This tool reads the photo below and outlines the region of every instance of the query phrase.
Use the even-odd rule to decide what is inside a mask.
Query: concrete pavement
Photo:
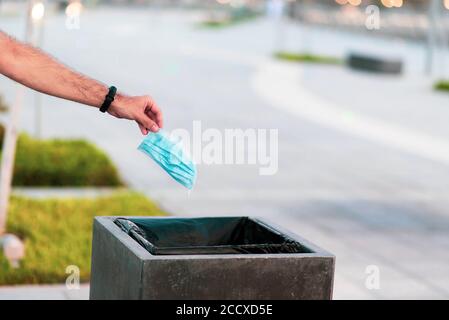
[[[67,289],[65,285],[39,285],[29,286],[25,285],[17,286],[10,286],[0,287],[0,300],[87,300],[89,297],[89,286],[85,284],[82,284],[79,289]]]

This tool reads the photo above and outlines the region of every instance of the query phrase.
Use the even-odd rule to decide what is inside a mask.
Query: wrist
[[[117,92],[115,96],[114,100],[111,104],[110,108],[117,109],[118,109],[124,106],[125,96],[122,94]]]
[[[120,93],[117,93],[114,100],[111,104],[107,112],[112,115],[118,118],[129,118],[127,107],[128,103],[129,97]]]

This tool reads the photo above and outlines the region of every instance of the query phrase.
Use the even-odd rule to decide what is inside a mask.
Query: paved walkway
[[[337,255],[335,298],[373,299],[378,298],[449,298],[449,215],[446,208],[449,204],[449,166],[447,161],[449,97],[430,91],[431,79],[422,78],[420,63],[423,51],[420,45],[378,38],[368,38],[327,30],[305,30],[294,25],[286,26],[286,47],[341,55],[350,50],[367,50],[403,56],[407,64],[407,73],[402,79],[351,72],[340,67],[299,66],[275,63],[271,60],[273,27],[271,21],[261,20],[221,30],[205,30],[192,27],[198,16],[174,11],[158,12],[140,10],[88,11],[83,17],[81,30],[74,32],[65,31],[63,17],[54,17],[48,20],[45,48],[69,64],[97,78],[108,79],[125,91],[139,93],[150,92],[164,108],[168,128],[192,128],[192,120],[201,119],[204,128],[279,128],[279,172],[273,176],[259,176],[257,166],[235,165],[200,165],[198,185],[190,195],[161,172],[159,168],[135,149],[141,138],[134,124],[105,117],[100,113],[52,98],[44,98],[43,123],[45,136],[81,136],[92,140],[109,152],[131,186],[156,199],[164,208],[177,215],[259,215],[271,219]],[[375,265],[380,270],[380,288],[372,291],[366,287],[367,267]],[[0,84],[8,101],[13,101],[14,88],[9,81],[0,78]],[[0,27],[17,34],[20,23],[12,19],[0,21]],[[23,127],[33,132],[34,118],[31,110],[23,114]],[[95,44],[97,49],[80,55]],[[120,44],[112,50],[107,48],[111,43]],[[104,68],[103,65],[117,65],[117,68]],[[5,289],[13,296],[15,289]]]
[[[12,191],[14,195],[27,197],[39,199],[46,198],[93,198],[101,196],[107,196],[112,194],[118,191],[123,189],[121,188],[110,188],[106,187],[94,188],[89,187],[87,188],[66,188],[26,187],[14,187]]]
[[[0,287],[0,300],[87,300],[89,297],[89,286],[84,284],[78,289],[74,289],[68,290],[65,285],[52,285],[22,286],[12,286]]]

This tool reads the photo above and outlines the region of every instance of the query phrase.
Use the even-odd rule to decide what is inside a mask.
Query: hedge
[[[449,81],[447,80],[439,80],[441,81],[437,81],[434,85],[434,89],[436,90],[443,91],[449,91]]]
[[[61,139],[41,140],[35,139],[25,134],[21,134],[18,140],[14,170],[13,185],[18,186],[119,186],[123,185],[118,173],[117,169],[109,158],[104,152],[85,140],[65,140]]]
[[[318,55],[306,53],[299,53],[285,52],[281,51],[283,52],[276,52],[274,55],[277,59],[289,61],[294,62],[312,63],[323,64],[341,64],[342,62],[340,59],[335,57]]]

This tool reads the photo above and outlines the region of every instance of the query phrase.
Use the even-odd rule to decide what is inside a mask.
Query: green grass
[[[207,28],[220,28],[236,24],[229,20],[218,21],[220,20],[207,20],[203,22],[201,22],[201,26]]]
[[[1,95],[0,98],[0,113],[8,111],[8,107],[4,101]]]
[[[218,29],[220,28],[232,26],[242,23],[250,21],[260,16],[260,14],[256,13],[249,13],[245,14],[231,16],[229,19],[221,20],[206,20],[200,23],[200,26],[206,28],[214,28]]]
[[[434,88],[435,90],[444,91],[449,91],[449,80],[439,80],[434,84]]]
[[[3,146],[3,142],[5,133],[5,130],[4,125],[3,127],[0,123],[0,156],[1,154],[1,150]]]
[[[25,134],[21,134],[18,140],[14,169],[13,186],[20,186],[122,186],[123,184],[119,176],[118,171],[108,156],[101,150],[92,144],[84,140],[71,140],[63,139],[37,140]]]
[[[26,256],[17,270],[12,268],[0,252],[0,285],[15,284],[34,284],[63,283],[68,275],[64,272],[68,265],[75,265],[79,267],[81,281],[88,281],[90,276],[90,265],[93,216],[102,215],[165,215],[158,207],[140,194],[128,192],[120,192],[111,196],[89,199],[58,199],[40,200],[17,197],[12,197],[9,212],[7,230],[24,239],[26,248]]]
[[[338,58],[329,56],[318,55],[307,53],[300,53],[286,52],[282,51],[280,52],[276,52],[274,55],[277,59],[294,62],[310,63],[323,64],[341,64],[342,60]]]

